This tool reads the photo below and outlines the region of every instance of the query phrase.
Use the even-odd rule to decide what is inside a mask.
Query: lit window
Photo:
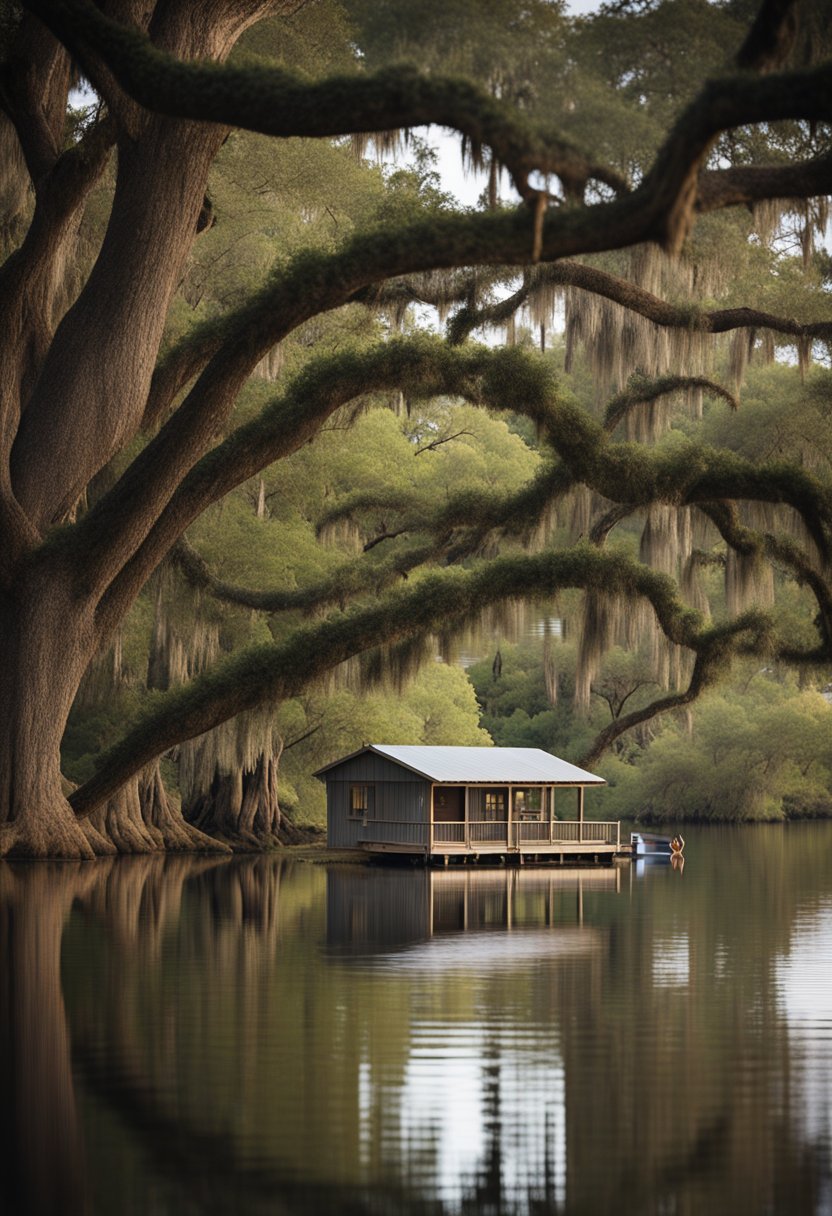
[[[518,788],[514,790],[514,814],[517,819],[536,820],[542,818],[542,787],[531,787],[529,788]]]
[[[359,784],[351,784],[350,789],[349,818],[361,819],[368,817],[371,813],[373,798],[374,786]]]

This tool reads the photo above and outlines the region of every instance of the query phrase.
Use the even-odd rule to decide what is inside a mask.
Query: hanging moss
[[[96,776],[72,796],[75,809],[87,811],[148,759],[179,740],[201,734],[237,714],[271,700],[289,697],[325,673],[335,664],[375,646],[379,635],[394,641],[433,631],[449,619],[461,623],[478,618],[484,605],[514,598],[520,586],[526,595],[551,594],[563,585],[618,594],[629,600],[646,595],[669,636],[678,643],[696,646],[700,618],[679,601],[672,581],[621,556],[601,553],[592,545],[580,545],[571,550],[537,557],[503,558],[472,572],[448,571],[423,578],[416,587],[390,595],[380,603],[305,627],[281,645],[252,648],[219,665],[185,687],[165,693],[118,746],[103,758]]]

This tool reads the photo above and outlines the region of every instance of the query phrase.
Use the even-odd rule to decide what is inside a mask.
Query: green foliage
[[[595,734],[621,712],[623,701],[628,710],[647,704],[656,693],[650,662],[644,654],[615,647],[606,654],[601,672],[593,682],[593,695],[588,716],[576,714],[573,709],[577,652],[575,644],[554,639],[550,653],[558,700],[552,705],[546,687],[540,643],[530,641],[500,646],[501,665],[499,677],[495,675],[491,656],[474,664],[468,669],[482,712],[482,723],[499,746],[537,746],[576,763],[586,751]],[[634,744],[626,737],[616,744],[616,753],[631,759]]]
[[[277,718],[286,741],[302,735],[305,730],[315,729],[311,736],[283,753],[280,781],[280,801],[297,822],[324,824],[326,811],[324,786],[310,775],[318,768],[371,742],[398,744],[456,745],[487,746],[492,742],[488,734],[479,724],[479,713],[473,689],[460,668],[430,661],[401,691],[383,689],[362,695],[343,688],[322,696],[286,702]]]
[[[323,795],[310,770],[368,739],[540,746],[577,761],[603,730],[669,691],[654,641],[609,646],[594,677],[588,714],[572,711],[580,654],[574,641],[578,607],[564,586],[652,606],[666,635],[703,661],[696,677],[704,688],[726,672],[742,646],[769,653],[777,635],[805,654],[817,646],[816,603],[780,548],[774,607],[739,617],[725,592],[726,542],[712,527],[700,555],[706,608],[695,610],[680,596],[677,567],[638,565],[639,540],[649,508],[727,501],[790,503],[804,518],[832,526],[829,372],[815,371],[802,386],[792,366],[753,367],[738,414],[707,400],[703,420],[672,399],[656,443],[621,441],[601,426],[609,372],[570,348],[571,377],[560,377],[569,344],[557,337],[545,356],[536,355],[538,319],[503,351],[427,338],[406,304],[420,295],[472,308],[518,284],[504,268],[449,282],[403,283],[395,277],[431,248],[425,270],[482,261],[482,242],[513,232],[532,255],[531,215],[501,207],[493,164],[488,214],[455,214],[428,145],[413,135],[393,166],[362,161],[346,139],[276,140],[235,130],[216,159],[209,190],[213,223],[199,236],[166,325],[171,362],[184,350],[215,350],[221,336],[261,353],[265,334],[282,340],[239,396],[227,432],[197,465],[187,484],[218,485],[240,452],[253,454],[247,473],[274,459],[191,526],[188,539],[212,576],[198,592],[174,573],[160,596],[171,628],[217,626],[219,662],[189,687],[146,697],[141,686],[152,643],[151,594],[141,601],[122,638],[122,688],[77,706],[66,742],[68,772],[87,777],[94,753],[111,748],[127,715],[145,708],[130,745],[146,750],[186,719],[194,735],[211,717],[271,698],[285,745],[280,798],[300,818],[320,821]],[[403,6],[369,0],[325,0],[250,29],[232,58],[241,97],[265,95],[268,67],[283,70],[272,83],[314,130],[316,97],[347,96],[357,80],[373,113],[389,90],[418,101],[422,84],[414,70],[389,66],[410,59],[442,86],[451,118],[463,114],[469,163],[490,165],[479,144],[495,133],[508,153],[549,122],[638,183],[673,122],[707,76],[726,70],[748,24],[748,4],[666,0],[575,19],[550,0],[423,0]],[[611,788],[600,814],[757,818],[825,806],[830,776],[818,762],[825,703],[766,678],[752,680],[752,694],[709,694],[689,736],[677,720],[622,735],[604,764]],[[827,317],[826,267],[804,240],[812,216],[800,204],[771,240],[752,213],[736,209],[702,218],[685,246],[682,270],[662,288],[696,338],[707,309],[751,304],[805,322]],[[299,693],[353,655],[393,638],[425,647],[425,635],[481,625],[483,606],[556,592],[569,640],[553,642],[545,674],[538,645],[502,646],[503,669],[495,679],[489,658],[470,669],[483,720],[460,670],[430,663],[404,691]],[[720,137],[710,164],[784,163],[826,137],[793,123]],[[593,509],[622,502],[629,512],[600,551],[571,518],[567,492],[582,481],[595,494]],[[249,608],[219,584],[311,593],[301,609]],[[581,213],[565,187],[545,223],[568,232]],[[106,218],[110,181],[89,212],[88,256]],[[634,272],[629,250],[594,256],[597,267],[625,276]],[[184,90],[210,79],[222,90],[221,73],[188,65]],[[773,355],[793,341],[788,335],[758,343],[754,358]],[[408,658],[383,653],[378,664],[401,675]],[[737,360],[712,347],[727,382]],[[472,83],[513,108],[504,114],[471,88]],[[748,549],[759,556],[766,544],[748,525]],[[650,382],[654,369],[638,366],[630,388]],[[466,565],[466,570],[420,569],[433,560]],[[378,137],[377,147],[388,154],[397,137]],[[392,281],[390,303],[380,286],[385,272]],[[96,526],[95,506],[77,533]],[[258,129],[282,119],[278,105]]]
[[[782,685],[763,673],[739,696],[737,690],[708,694],[695,708],[691,735],[682,724],[669,723],[639,762],[635,780],[629,773],[614,795],[625,814],[652,821],[694,820],[711,821],[770,820],[830,806],[832,798],[832,770],[828,763],[832,707],[819,693]],[[621,770],[603,763],[598,769],[614,784]]]

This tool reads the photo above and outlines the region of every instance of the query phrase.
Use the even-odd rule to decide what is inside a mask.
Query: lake
[[[0,1068],[3,1162],[0,1172],[0,1210],[12,1216],[172,1216],[184,1213],[486,1214],[601,1213],[693,1216],[832,1213],[832,823],[687,831],[686,867],[623,865],[607,870],[358,867],[290,862],[277,856],[236,858],[170,857],[0,866]]]

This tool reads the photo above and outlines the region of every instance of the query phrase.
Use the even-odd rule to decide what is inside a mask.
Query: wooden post
[[[512,848],[512,826],[513,794],[513,785],[508,785],[507,810],[506,837],[507,850]]]
[[[583,842],[584,801],[585,787],[581,786],[578,789],[579,821],[579,842]]]
[[[434,785],[432,784],[430,789],[429,810],[430,815],[429,832],[429,856],[433,854],[434,842]]]
[[[470,812],[469,793],[470,787],[466,785],[464,788],[464,843],[466,850],[470,850]]]
[[[547,795],[549,806],[549,817],[550,835],[549,840],[550,844],[554,843],[554,823],[555,801],[555,786],[548,787]]]

